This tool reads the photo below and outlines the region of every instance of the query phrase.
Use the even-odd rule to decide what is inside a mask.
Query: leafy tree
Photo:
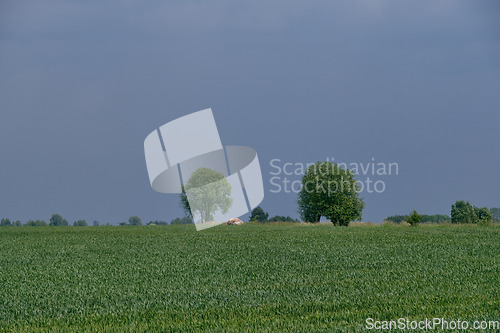
[[[418,214],[419,213],[415,210],[413,210],[410,214],[408,220],[407,218],[407,223],[408,223],[412,226],[416,226],[423,218],[423,216]]]
[[[470,202],[466,202],[462,200],[463,201],[458,201],[452,205],[451,213],[452,223],[474,223],[489,224],[493,219],[493,213],[486,207],[480,208],[473,206]]]
[[[59,214],[53,214],[50,219],[50,226],[68,226],[68,222]]]
[[[15,227],[19,226],[22,226],[23,225],[21,221],[20,220],[16,220],[13,224],[13,226],[17,226]]]
[[[24,225],[27,226],[47,226],[47,223],[43,220],[30,220]]]
[[[479,209],[471,204],[470,202],[461,200],[452,205],[451,212],[451,217],[452,223],[479,223],[480,219],[484,217],[483,209]]]
[[[477,223],[478,221],[477,215],[475,213],[473,205],[470,202],[461,200],[452,205],[451,211],[451,215],[452,223]]]
[[[12,224],[9,218],[2,218],[0,222],[0,226],[12,226]]]
[[[142,221],[140,217],[136,216],[131,216],[128,221],[130,225],[142,225]]]
[[[269,214],[263,210],[260,206],[258,206],[252,210],[250,218],[250,221],[259,222],[265,222],[268,220]]]
[[[346,226],[352,221],[361,219],[364,202],[359,196],[360,189],[355,179],[353,171],[341,169],[336,163],[326,162],[318,162],[308,167],[302,179],[302,188],[298,195],[298,211],[303,221],[310,222],[319,222],[322,216],[327,218],[335,225]]]
[[[99,226],[100,225],[98,221],[96,220],[93,221],[93,226]]]
[[[293,217],[287,216],[275,216],[268,219],[268,222],[300,222],[296,219],[291,218]]]
[[[231,191],[231,186],[222,173],[206,168],[199,168],[192,174],[184,186],[185,196],[181,195],[181,204],[185,210],[189,209],[192,214],[198,214],[202,223],[214,220],[213,214],[219,210],[224,214],[228,212],[232,204]]]
[[[88,226],[87,222],[85,221],[87,220],[78,220],[74,222],[73,225],[74,226]]]
[[[480,208],[474,207],[474,211],[478,219],[478,223],[487,224],[491,223],[493,218],[491,211],[486,207]]]

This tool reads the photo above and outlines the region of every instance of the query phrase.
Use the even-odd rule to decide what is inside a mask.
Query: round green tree
[[[130,225],[142,225],[142,221],[140,217],[138,216],[131,216],[128,221]]]
[[[53,214],[50,219],[50,226],[68,226],[68,224],[67,220],[63,218],[60,214]]]
[[[184,185],[181,197],[181,203],[185,209],[190,211],[193,216],[199,214],[201,222],[213,221],[213,217],[214,213],[220,210],[223,214],[227,213],[231,207],[233,201],[231,195],[231,186],[223,174],[208,168],[199,168],[193,173]]]
[[[355,179],[353,171],[341,169],[336,163],[326,162],[318,162],[308,167],[302,179],[302,188],[298,195],[298,211],[303,221],[308,222],[319,222],[322,216],[328,218],[334,225],[347,226],[350,221],[360,220],[364,206],[364,201],[359,196],[360,189]]]

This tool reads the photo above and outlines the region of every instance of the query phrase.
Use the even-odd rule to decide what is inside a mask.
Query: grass
[[[500,226],[421,226],[414,228],[398,226],[368,226],[360,228],[344,228],[327,225],[306,226],[299,224],[267,225],[247,224],[239,227],[224,225],[198,232],[192,226],[116,227],[0,227],[0,331],[109,331],[113,332],[162,331],[293,331],[298,332],[363,331],[367,317],[383,320],[394,320],[401,317],[419,320],[435,317],[468,320],[500,320]]]

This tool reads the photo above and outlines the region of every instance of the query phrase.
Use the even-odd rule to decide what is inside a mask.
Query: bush
[[[493,220],[489,220],[485,219],[484,220],[480,220],[478,223],[478,225],[483,226],[491,226],[493,224]]]
[[[415,210],[413,210],[410,215],[406,222],[410,224],[411,226],[415,226],[419,223],[420,223],[423,218],[423,216],[418,214],[419,213]]]

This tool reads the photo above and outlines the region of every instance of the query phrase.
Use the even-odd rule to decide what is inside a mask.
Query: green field
[[[412,227],[394,226],[334,227],[330,225],[276,224],[270,225],[248,224],[242,226],[221,226],[198,232],[191,226],[85,227],[0,227],[0,331],[228,331],[363,331],[366,317],[392,321],[401,317],[420,320],[435,317],[469,320],[500,320],[500,226],[458,226],[453,225]]]

